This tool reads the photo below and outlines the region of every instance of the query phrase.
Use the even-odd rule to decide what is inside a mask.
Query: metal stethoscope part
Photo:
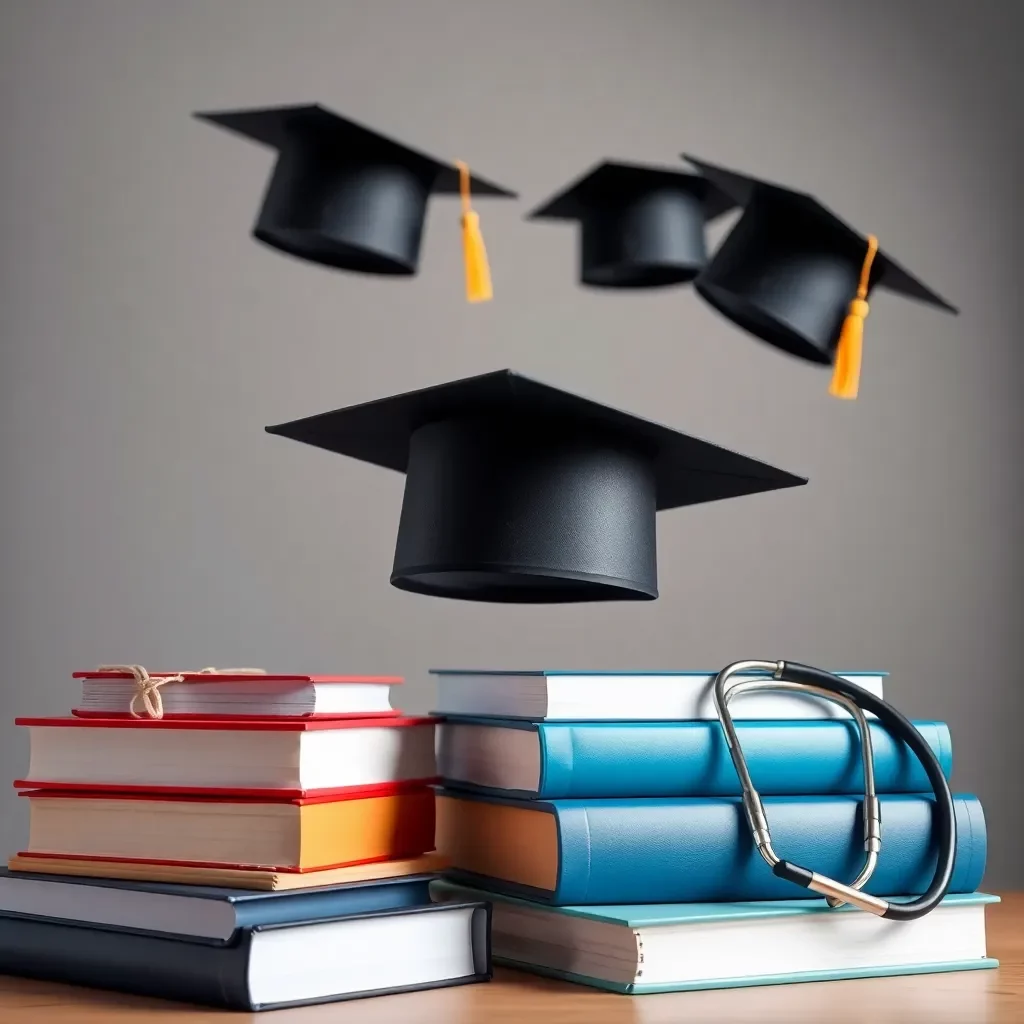
[[[736,662],[719,671],[714,684],[714,699],[733,763],[741,783],[744,812],[758,851],[776,875],[825,896],[829,906],[835,908],[847,903],[886,919],[907,920],[920,917],[938,905],[948,889],[954,865],[956,830],[952,798],[942,769],[924,738],[903,715],[872,693],[846,679],[818,669],[793,663],[748,660]],[[864,779],[864,799],[863,812],[865,863],[857,878],[848,885],[781,859],[774,850],[764,806],[751,778],[728,704],[735,696],[755,690],[794,691],[807,693],[844,706],[856,722],[860,733]],[[932,883],[923,895],[908,903],[893,903],[860,891],[874,873],[881,848],[881,815],[875,785],[872,741],[865,711],[874,715],[895,737],[902,740],[921,761],[935,792],[935,827],[938,834],[939,857]],[[755,676],[730,683],[733,676]]]

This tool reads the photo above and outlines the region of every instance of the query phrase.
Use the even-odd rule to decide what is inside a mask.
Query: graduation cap
[[[461,194],[468,300],[485,302],[493,293],[477,214],[470,207],[470,190],[478,195],[516,198],[514,192],[472,174],[464,164],[440,162],[316,104],[198,114],[194,116],[278,150],[277,160],[252,234],[270,247],[308,261],[341,270],[380,275],[409,275],[416,274],[429,196]]]
[[[650,288],[690,282],[704,266],[707,258],[705,235],[706,223],[731,209],[736,203],[709,180],[695,173],[605,160],[526,216],[530,219],[573,220],[580,223],[580,279],[583,284],[603,288]]]
[[[957,310],[878,248],[877,238],[862,235],[812,196],[707,163],[684,153],[683,157],[743,208],[743,214],[694,283],[695,291],[717,311],[754,336],[806,361],[835,366],[830,392],[837,397],[855,398],[858,390],[863,332],[870,292],[877,286],[956,314]]]
[[[267,427],[268,432],[406,474],[391,584],[412,593],[477,601],[538,604],[615,600],[649,600],[658,597],[655,524],[657,511],[799,485],[806,480],[676,431],[543,384],[507,369]]]

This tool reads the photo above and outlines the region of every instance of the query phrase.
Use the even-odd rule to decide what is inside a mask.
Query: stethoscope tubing
[[[949,889],[954,871],[956,846],[956,823],[953,799],[941,765],[923,736],[905,716],[888,703],[854,682],[826,671],[799,663],[778,661],[770,663],[754,662],[733,663],[716,677],[716,702],[732,755],[744,787],[745,803],[749,800],[748,817],[757,839],[758,828],[763,828],[758,845],[777,876],[827,895],[833,907],[849,901],[887,920],[908,921],[922,917],[939,905]],[[798,684],[812,690],[825,690],[844,697],[875,717],[895,738],[902,740],[920,761],[934,792],[933,828],[938,847],[936,867],[930,884],[924,893],[909,902],[896,903],[859,893],[855,888],[836,883],[808,869],[778,858],[771,850],[770,837],[759,798],[747,773],[728,711],[725,683],[732,673],[748,665],[771,669],[773,680]]]

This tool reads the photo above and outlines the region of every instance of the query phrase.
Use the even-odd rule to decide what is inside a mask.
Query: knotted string
[[[255,668],[224,668],[206,667],[196,672],[182,673],[160,676],[151,676],[142,665],[101,665],[96,672],[115,672],[132,674],[136,688],[128,710],[134,718],[143,718],[136,710],[136,706],[141,702],[148,716],[153,719],[162,719],[164,715],[163,703],[160,688],[169,683],[186,682],[186,675],[234,674],[239,675],[267,675],[266,670]]]

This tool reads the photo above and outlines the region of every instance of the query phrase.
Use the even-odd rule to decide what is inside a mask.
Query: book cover
[[[713,694],[716,673],[703,671],[529,670],[524,671],[432,669],[438,687],[434,713],[445,716],[453,715],[534,721],[669,721],[718,720]],[[734,702],[731,710],[736,720],[850,719],[846,708],[808,693],[755,691]],[[837,671],[838,675],[882,698],[887,673]],[[735,677],[735,681],[762,677],[766,674],[754,672]]]
[[[152,696],[160,712],[150,717],[191,718],[220,717],[236,719],[275,717],[315,718],[321,715],[357,717],[401,714],[400,710],[390,707],[390,688],[404,684],[402,677],[384,676],[268,673],[251,670],[211,670],[182,672],[146,672],[148,678],[162,681]],[[125,667],[114,667],[73,672],[72,678],[82,681],[82,702],[70,712],[77,717],[132,717],[133,700],[139,692],[135,675]]]
[[[451,717],[438,726],[438,769],[447,787],[530,798],[559,799],[684,796],[730,796],[742,793],[720,722],[540,723]],[[864,782],[859,729],[854,721],[800,720],[796,721],[740,721],[735,723],[752,778],[762,795],[854,794],[863,791]],[[878,722],[869,723],[877,793],[926,792],[931,788],[926,773],[915,755]],[[938,759],[948,780],[952,771],[952,742],[946,723],[925,721],[914,723]]]
[[[948,895],[928,917],[910,922],[884,922],[850,906],[830,909],[823,899],[618,906],[546,906],[441,880],[430,883],[432,898],[438,902],[486,899],[492,903],[492,948],[495,963],[617,993],[635,995],[997,968],[998,960],[988,956],[985,928],[985,907],[999,902],[999,897],[979,892]]]
[[[272,798],[387,796],[437,782],[434,742],[435,718],[394,714],[374,716],[321,716],[302,718],[241,719],[176,717],[159,719],[120,717],[19,717],[14,724],[30,730],[30,774],[13,782],[17,789]],[[304,786],[296,784],[306,778],[319,784]]]
[[[738,797],[523,801],[442,790],[437,801],[437,849],[452,862],[448,876],[471,885],[557,905],[581,904],[675,903],[787,899],[806,891],[774,875],[754,847]],[[860,798],[853,796],[764,797],[775,852],[791,861],[841,881],[855,878],[864,860]],[[934,801],[930,795],[892,794],[881,796],[882,847],[877,868],[864,890],[876,895],[923,893],[931,880],[937,856],[932,824]],[[986,827],[981,805],[975,796],[954,796],[956,823],[956,862],[949,892],[972,892],[980,887],[987,855]]]
[[[427,904],[306,923],[269,924],[239,929],[232,942],[219,946],[162,936],[0,916],[0,973],[242,1011],[259,1011],[486,981],[491,975],[489,904]]]
[[[22,853],[9,858],[8,867],[11,873],[68,876],[78,878],[157,882],[270,892],[293,891],[418,874],[435,874],[448,866],[448,862],[434,851],[417,857],[377,860],[354,865],[301,872],[262,867],[201,866],[118,860]]]
[[[385,796],[276,798],[186,796],[51,790],[21,792],[31,804],[29,850],[22,853],[178,865],[273,868],[278,871],[309,871],[419,855],[434,849],[435,803],[432,788],[422,787]]]
[[[0,868],[0,915],[121,931],[172,936],[190,941],[222,945],[232,942],[238,929],[322,920],[414,906],[430,902],[429,884],[435,875],[419,875],[352,882],[292,891],[241,890],[236,888],[25,873]]]

